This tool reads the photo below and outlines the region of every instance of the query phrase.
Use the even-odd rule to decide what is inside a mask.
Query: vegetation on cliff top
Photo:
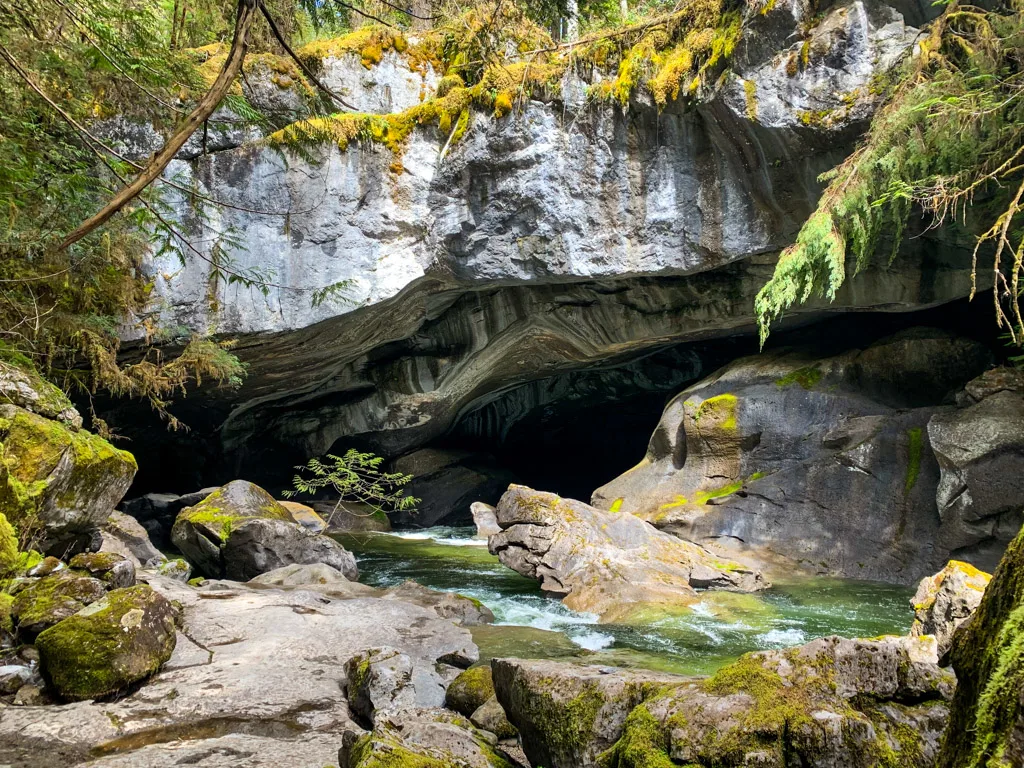
[[[868,133],[856,152],[824,178],[830,182],[816,209],[800,231],[795,243],[781,255],[773,277],[756,298],[756,311],[763,343],[773,322],[789,308],[820,295],[832,300],[847,278],[865,267],[886,250],[894,257],[908,227],[923,213],[922,226],[965,230],[975,236],[975,291],[994,281],[996,321],[1019,346],[1024,328],[1020,304],[1024,266],[1024,67],[1024,2],[1007,0],[989,10],[952,1],[887,90],[887,102],[875,115]]]

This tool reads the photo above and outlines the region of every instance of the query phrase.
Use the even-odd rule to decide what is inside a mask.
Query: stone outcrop
[[[636,515],[688,541],[787,568],[798,564],[817,572],[911,584],[942,567],[953,555],[955,522],[940,518],[934,501],[940,471],[929,441],[929,423],[950,409],[940,404],[987,365],[990,355],[979,343],[938,330],[910,329],[860,349],[823,357],[808,349],[785,349],[738,360],[678,394],[667,406],[640,464],[593,493],[594,505]]]
[[[66,409],[59,411],[57,420],[12,404],[2,404],[0,408],[0,444],[3,448],[0,464],[0,507],[13,525],[33,528],[35,547],[49,554],[63,556],[100,547],[100,527],[130,485],[138,466],[130,453],[116,449],[105,440],[74,425],[81,420],[70,419]],[[59,406],[44,407],[40,404],[55,396],[49,384],[34,405],[39,411],[49,413]],[[23,393],[15,399],[25,402]]]
[[[173,607],[167,599],[145,584],[112,591],[75,614],[41,633],[36,640],[42,670],[53,690],[64,700],[78,701],[112,695],[155,673],[172,655],[177,640]]]
[[[942,660],[950,649],[955,631],[974,614],[981,602],[983,594],[992,576],[980,571],[969,564],[959,561],[950,561],[945,568],[933,576],[923,579],[911,601],[915,614],[911,630],[911,636],[930,635],[936,637],[938,657]]]
[[[921,19],[918,7],[852,0],[832,6],[822,18],[804,0],[781,0],[749,14],[728,75],[695,105],[677,100],[659,109],[639,95],[627,110],[586,99],[586,84],[575,70],[566,74],[555,101],[528,100],[503,119],[477,113],[463,140],[446,149],[448,134],[426,127],[412,132],[397,174],[393,154],[368,142],[307,148],[300,156],[228,137],[185,154],[167,170],[182,182],[235,207],[220,210],[217,225],[245,234],[244,247],[230,253],[239,271],[280,275],[267,295],[215,281],[204,261],[163,252],[145,265],[154,282],[159,325],[240,336],[236,352],[248,366],[248,377],[238,391],[199,391],[190,422],[195,430],[186,444],[206,443],[202,451],[180,452],[182,478],[223,469],[252,476],[287,475],[289,468],[350,438],[389,458],[422,449],[515,387],[536,388],[523,399],[543,398],[551,378],[601,367],[613,378],[631,362],[671,344],[753,330],[752,298],[770,275],[776,258],[813,208],[822,185],[816,178],[845,156],[873,110],[871,80],[913,45]],[[898,311],[940,304],[969,293],[969,252],[930,233],[911,239],[895,265],[868,269],[841,292],[831,309]],[[357,54],[324,56],[323,71],[363,71],[345,97],[388,112],[408,103],[397,53],[380,64],[383,79],[365,76]],[[168,194],[184,235],[200,250],[215,239],[186,195]],[[132,155],[146,157],[160,138],[139,136],[121,124],[108,135],[129,134]],[[249,74],[251,98],[272,110],[274,88]],[[350,283],[344,296],[311,306],[315,290],[342,281]],[[119,423],[142,422],[141,411],[119,404],[108,416]],[[788,312],[787,323],[819,315],[821,302]],[[618,379],[639,390],[651,383],[627,369]],[[428,98],[434,81],[406,72]],[[260,216],[270,200],[284,216]],[[140,455],[159,438],[134,442]]]
[[[212,582],[197,589],[169,579],[146,575],[155,591],[182,608],[173,656],[155,677],[116,700],[99,703],[81,702],[59,707],[6,707],[0,720],[0,762],[56,768],[94,759],[96,766],[155,767],[178,763],[223,768],[231,766],[335,765],[343,731],[361,729],[352,719],[345,695],[345,662],[363,650],[383,646],[395,647],[412,660],[415,674],[433,674],[446,679],[478,660],[478,652],[468,632],[424,609],[401,601],[370,598],[333,599],[320,592]]]
[[[950,658],[959,682],[951,707],[950,721],[937,765],[941,768],[958,768],[969,765],[1001,765],[1012,766],[1024,764],[1024,529],[1008,548],[993,576],[972,619],[961,626],[954,636]]]
[[[519,486],[511,486],[499,502],[496,515],[502,532],[489,537],[489,550],[506,565],[524,575],[538,580],[544,592],[562,597],[567,608],[599,614],[603,621],[623,620],[648,607],[685,605],[696,601],[695,588],[716,588],[752,591],[768,586],[759,573],[736,562],[717,558],[698,546],[665,534],[633,515],[598,510],[584,503]]]
[[[938,512],[942,522],[942,547],[960,559],[970,560],[985,570],[993,570],[1008,542],[1014,537],[1024,521],[1021,502],[1024,497],[1024,384],[1020,372],[994,368],[968,384],[958,400],[962,408],[935,414],[928,424],[928,437],[940,469],[937,497]]]
[[[955,683],[953,675],[937,666],[934,640],[892,637],[875,640],[819,639],[796,649],[749,654],[705,680],[688,680],[606,668],[540,661],[496,660],[492,663],[498,700],[522,735],[524,748],[532,764],[563,768],[585,768],[598,765],[619,768],[653,765],[781,766],[794,763],[821,768],[838,765],[854,768],[876,768],[880,765],[934,766]]]
[[[294,564],[323,563],[339,570],[350,580],[355,580],[358,574],[354,557],[333,539],[307,531],[305,527],[295,522],[291,514],[261,488],[245,481],[234,481],[213,492],[196,505],[180,512],[172,530],[171,540],[196,566],[209,576],[245,580],[284,566]]]

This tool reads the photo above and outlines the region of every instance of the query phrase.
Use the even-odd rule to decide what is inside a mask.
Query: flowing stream
[[[387,588],[409,578],[435,589],[455,591],[482,601],[496,614],[496,625],[472,629],[483,660],[501,655],[534,658],[586,657],[594,663],[639,667],[689,674],[707,674],[748,651],[787,647],[832,634],[860,637],[907,633],[911,622],[910,589],[883,584],[818,577],[799,578],[757,594],[706,591],[692,608],[653,614],[640,623],[627,625],[598,624],[595,616],[568,611],[558,600],[543,596],[536,583],[507,568],[488,552],[485,541],[474,538],[475,528],[438,527],[414,531],[347,534],[336,537],[357,556],[362,582]]]

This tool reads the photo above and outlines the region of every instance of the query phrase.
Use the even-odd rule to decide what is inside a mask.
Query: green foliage
[[[363,453],[351,448],[343,456],[327,455],[324,460],[313,458],[304,466],[296,467],[298,472],[293,479],[293,489],[282,492],[286,498],[292,498],[301,493],[314,495],[327,488],[337,494],[337,501],[326,521],[329,527],[334,515],[345,501],[368,505],[370,514],[403,511],[414,511],[419,499],[405,495],[403,488],[412,479],[411,475],[382,472],[383,458],[370,453]]]
[[[849,274],[861,270],[872,261],[885,240],[893,257],[912,215],[921,210],[934,225],[964,226],[976,235],[975,272],[982,246],[992,249],[997,321],[1018,344],[1021,339],[1020,278],[1024,271],[1024,240],[1021,229],[1024,192],[1024,84],[1020,81],[1024,62],[1024,2],[1009,0],[990,11],[954,3],[933,23],[930,33],[887,90],[886,103],[877,112],[862,146],[848,159],[822,179],[829,182],[815,212],[800,230],[795,243],[781,255],[773,277],[758,294],[755,307],[763,344],[772,322],[793,306],[820,295],[832,301]]]

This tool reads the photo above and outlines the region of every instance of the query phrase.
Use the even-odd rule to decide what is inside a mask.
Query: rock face
[[[634,516],[598,510],[583,503],[521,486],[511,486],[497,506],[497,520],[503,531],[489,538],[489,549],[505,565],[530,578],[536,578],[545,592],[563,597],[564,604],[571,609],[599,614],[603,621],[622,620],[639,611],[653,606],[685,605],[695,601],[695,587],[754,591],[768,586],[759,573],[734,562],[716,558],[698,546],[663,533]]]
[[[1024,523],[1021,501],[1024,496],[1024,384],[1018,372],[995,369],[970,382],[959,399],[964,408],[935,415],[928,424],[928,437],[940,468],[937,501],[944,537],[943,546],[958,558],[969,560],[985,570],[993,570],[1006,546]]]
[[[115,693],[153,674],[171,657],[176,641],[174,610],[169,601],[145,584],[111,592],[82,610],[41,633],[36,641],[42,669],[52,687],[62,698],[72,701],[91,699]]]
[[[956,632],[950,654],[951,663],[960,682],[952,703],[949,726],[938,762],[939,768],[957,768],[970,765],[999,765],[1014,766],[1024,764],[1024,530],[1011,543],[993,576],[974,616]]]
[[[426,447],[499,394],[561,374],[623,366],[667,345],[752,330],[751,300],[817,200],[820,175],[849,151],[873,109],[870,82],[914,43],[919,10],[857,0],[837,3],[822,17],[804,0],[778,0],[761,14],[751,8],[727,77],[698,105],[673,102],[660,109],[640,97],[623,110],[586,99],[586,83],[568,73],[554,102],[529,101],[502,120],[478,113],[463,140],[442,155],[448,136],[431,128],[414,131],[401,157],[402,173],[394,174],[392,153],[368,143],[316,148],[300,157],[256,145],[238,146],[242,136],[191,152],[167,169],[184,183],[238,207],[222,210],[218,224],[245,234],[244,248],[231,253],[239,269],[282,276],[267,296],[216,282],[204,261],[162,254],[145,265],[154,280],[161,325],[242,336],[237,352],[250,370],[238,392],[200,392],[194,423],[210,446],[179,471],[184,476],[225,466],[249,474],[280,472],[349,438],[391,458]],[[841,293],[832,309],[905,310],[939,304],[969,293],[969,253],[924,235],[891,267],[868,270]],[[369,77],[355,55],[324,58],[323,71],[360,71],[364,76],[347,85],[349,99],[387,112],[407,103],[405,79],[394,78],[397,54]],[[169,199],[186,237],[200,250],[214,240],[187,197]],[[316,288],[351,280],[345,299],[310,306]],[[264,209],[271,200],[289,217],[262,216],[244,209]],[[819,314],[819,304],[793,311],[791,319]],[[434,82],[408,71],[428,97]],[[155,136],[135,148],[145,157],[160,138]]]
[[[73,425],[50,419],[15,405],[0,405],[0,443],[4,447],[0,465],[0,505],[12,524],[39,527],[37,548],[47,553],[62,556],[99,547],[99,528],[128,488],[138,468],[131,454],[114,448],[105,440]]]
[[[940,659],[950,650],[955,630],[972,616],[981,602],[984,591],[990,581],[991,576],[962,561],[951,561],[938,573],[922,580],[911,602],[915,612],[915,617],[911,630],[911,636],[933,635],[937,641],[937,652]]]
[[[817,356],[808,350],[786,350],[740,359],[682,392],[666,407],[641,464],[594,492],[594,505],[637,515],[682,538],[729,553],[742,553],[768,563],[780,559],[825,573],[910,584],[944,566],[954,550],[958,524],[940,518],[933,499],[939,473],[929,442],[929,421],[948,409],[939,404],[987,365],[989,354],[980,344],[936,330],[913,329],[830,358]]]
[[[620,768],[654,765],[781,766],[791,764],[819,767],[876,768],[880,765],[933,766],[956,679],[936,665],[934,641],[896,637],[870,641],[823,638],[796,649],[749,654],[704,681],[652,676],[627,671],[549,662],[498,660],[492,662],[498,699],[521,734],[531,764],[563,768],[585,768],[598,765]]]
[[[355,580],[358,575],[354,557],[333,539],[310,532],[294,521],[290,513],[261,488],[245,481],[234,481],[212,493],[195,506],[182,510],[173,527],[171,537],[174,544],[207,575],[242,580],[246,580],[283,566],[293,564],[323,563],[339,570],[350,580]]]

